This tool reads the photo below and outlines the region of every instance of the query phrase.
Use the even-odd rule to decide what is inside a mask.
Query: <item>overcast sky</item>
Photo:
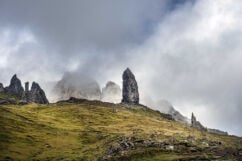
[[[48,84],[60,79],[65,72],[72,71],[82,72],[96,79],[102,88],[109,79],[122,85],[121,74],[126,67],[130,67],[137,79],[143,104],[148,104],[147,100],[156,102],[162,99],[168,100],[183,114],[189,117],[193,111],[200,122],[206,126],[227,131],[231,134],[236,134],[242,136],[242,53],[242,1],[238,0],[123,0],[116,1],[110,0],[50,0],[35,1],[31,0],[0,0],[0,81],[6,86],[15,72],[22,81],[38,81],[48,94]]]

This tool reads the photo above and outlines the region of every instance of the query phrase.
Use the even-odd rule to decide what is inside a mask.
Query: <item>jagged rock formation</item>
[[[190,124],[191,120],[184,116],[178,111],[174,108],[172,104],[166,100],[162,99],[157,102],[155,102],[149,97],[144,100],[145,104],[149,106],[149,107],[153,107],[163,113],[171,115],[173,119],[184,124]]]
[[[121,95],[121,90],[120,86],[115,83],[111,81],[110,81],[108,82],[107,82],[106,86],[102,89],[101,100],[101,101],[106,102],[117,103],[121,101],[122,93]]]
[[[71,97],[86,99],[91,100],[100,100],[101,96],[101,91],[99,85],[95,80],[91,78],[86,75],[78,73],[65,73],[62,79],[59,81],[57,83],[52,91],[52,95],[53,95],[57,96],[50,101],[55,102],[62,100],[66,100],[70,98]]]
[[[217,134],[222,135],[228,135],[228,132],[219,130],[217,129],[212,129],[208,128],[207,130],[208,132]]]
[[[4,92],[4,88],[2,83],[0,83],[0,93],[3,93]]]
[[[134,74],[133,74],[129,68],[127,68],[124,72],[122,77],[123,79],[123,90],[122,94],[123,98],[122,99],[122,103],[135,104],[139,104],[139,95],[137,82],[136,82]]]
[[[190,121],[187,117],[183,116],[180,112],[174,109],[174,107],[171,107],[169,111],[167,113],[171,115],[173,119],[177,121],[185,124],[189,124],[189,120]]]
[[[26,102],[33,102],[41,104],[45,104],[49,103],[45,95],[45,93],[41,88],[38,83],[34,82],[33,82],[31,87],[30,96],[30,100]],[[26,86],[28,87],[28,83]],[[28,91],[29,90],[25,91],[28,92]]]
[[[17,77],[16,73],[11,79],[10,84],[9,86],[5,88],[5,92],[10,95],[14,96],[18,98],[22,98],[24,91],[23,86],[22,88],[21,82]]]
[[[191,121],[191,125],[194,129],[195,128],[199,130],[202,130],[207,131],[207,127],[206,129],[200,122],[196,120],[196,118],[192,112]]]
[[[0,91],[2,91],[4,93],[10,95],[8,96],[13,96],[19,99],[21,99],[19,102],[19,104],[25,104],[31,102],[43,104],[49,103],[45,95],[45,93],[40,87],[37,83],[33,82],[32,85],[30,92],[29,89],[29,82],[26,82],[25,85],[25,91],[23,87],[22,88],[21,80],[17,78],[17,76],[16,74],[11,78],[10,85],[4,89],[2,84],[0,84]],[[7,99],[5,99],[1,101],[3,102],[1,103],[10,104],[16,104],[16,99],[15,101]],[[12,99],[14,99],[13,97]]]

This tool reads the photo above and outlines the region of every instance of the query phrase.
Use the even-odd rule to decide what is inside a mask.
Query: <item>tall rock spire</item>
[[[25,82],[25,89],[22,99],[26,101],[27,102],[31,102],[31,94],[29,90],[29,82]]]
[[[18,98],[22,98],[23,92],[24,92],[24,88],[22,87],[21,82],[17,77],[16,73],[11,79],[10,84],[7,88],[6,86],[6,90],[5,88],[7,94],[15,96]]]
[[[192,127],[197,129],[200,130],[207,131],[207,128],[202,125],[199,121],[197,121],[195,116],[192,112],[191,121],[191,125]]]
[[[122,103],[135,104],[139,104],[139,95],[137,82],[136,82],[134,74],[133,74],[129,68],[127,68],[124,72],[122,77],[123,79],[123,87],[122,91],[123,90],[122,94],[123,98],[122,99]]]
[[[0,83],[0,93],[4,92],[4,88],[2,83]]]

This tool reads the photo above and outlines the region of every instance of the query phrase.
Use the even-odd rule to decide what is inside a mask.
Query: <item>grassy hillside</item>
[[[166,116],[142,106],[118,105],[93,101],[83,101],[76,103],[71,103],[65,102],[47,105],[31,104],[21,106],[19,105],[0,105],[0,160],[132,160],[136,161],[147,160],[187,160],[191,159],[224,160],[237,160],[241,159],[241,138],[229,136],[222,136],[199,131],[169,119],[170,118]]]

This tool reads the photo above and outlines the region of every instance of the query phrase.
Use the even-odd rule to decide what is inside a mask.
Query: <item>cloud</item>
[[[0,4],[0,36],[4,38],[0,39],[0,66],[1,72],[0,79],[6,84],[13,73],[18,73],[23,80],[36,80],[46,87],[46,82],[59,80],[66,71],[79,71],[93,77],[103,86],[107,81],[112,80],[121,85],[121,76],[123,71],[128,65],[136,76],[139,85],[139,89],[144,103],[149,103],[143,98],[151,98],[154,102],[164,99],[168,100],[182,113],[189,117],[192,111],[204,125],[213,128],[219,128],[238,135],[242,135],[241,123],[242,105],[241,99],[242,92],[241,61],[242,24],[241,11],[242,3],[238,0],[233,1],[229,0],[201,0],[167,1],[155,0],[151,2],[147,0],[117,1],[106,0],[101,2],[93,0],[87,1],[79,1],[75,0],[67,1],[42,1],[34,2],[30,0],[18,1],[8,1],[2,0]]]
[[[197,115],[199,120],[206,126],[215,127],[241,135],[242,130],[239,126],[242,112],[240,97],[242,93],[241,86],[242,77],[240,76],[242,72],[239,60],[242,59],[241,52],[241,29],[242,21],[240,8],[242,4],[238,1],[234,2],[228,1],[210,1],[206,2],[202,1],[197,1],[196,5],[187,4],[178,10],[174,11],[161,22],[155,34],[144,44],[139,48],[132,51],[136,55],[143,53],[141,58],[132,64],[143,63],[137,69],[140,74],[139,79],[143,84],[143,93],[149,93],[155,99],[164,98],[172,102],[177,109],[188,116],[193,111]]]

